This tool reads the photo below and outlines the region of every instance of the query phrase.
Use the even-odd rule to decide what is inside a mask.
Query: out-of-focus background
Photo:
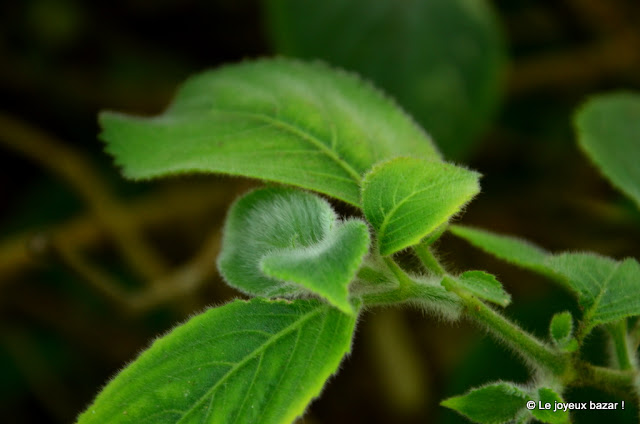
[[[125,1],[25,0],[0,2],[0,420],[4,423],[70,423],[88,405],[103,384],[155,338],[193,313],[240,295],[224,285],[215,269],[221,225],[230,202],[254,183],[229,177],[197,176],[138,183],[123,180],[98,139],[97,113],[104,108],[151,116],[164,110],[178,84],[194,72],[228,63],[274,54],[320,59],[361,73],[389,92],[432,134],[448,159],[483,172],[482,193],[467,209],[460,221],[524,237],[553,250],[590,250],[613,257],[640,256],[640,212],[604,180],[577,147],[571,121],[574,109],[591,94],[619,89],[640,89],[640,3],[634,0],[405,0],[300,1],[274,0],[131,0]],[[453,423],[465,420],[437,405],[444,398],[496,379],[527,382],[528,372],[514,356],[478,330],[463,323],[449,325],[415,311],[380,310],[361,317],[352,353],[301,423]],[[447,235],[438,244],[442,259],[454,270],[484,269],[496,274],[515,299],[505,313],[542,338],[554,311],[577,310],[573,299],[546,280],[494,260]],[[638,411],[630,407],[623,413],[576,415],[576,422],[635,422]],[[567,398],[604,401],[612,398],[604,393],[573,390]],[[600,334],[595,333],[589,353],[594,361],[604,361]]]

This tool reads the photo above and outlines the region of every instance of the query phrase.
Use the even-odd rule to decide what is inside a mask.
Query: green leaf
[[[572,336],[573,330],[573,321],[571,313],[567,311],[555,314],[552,319],[550,325],[550,334],[552,338],[556,343],[561,344],[567,341]]]
[[[454,410],[460,413],[475,422],[483,424],[495,424],[504,423],[515,419],[519,411],[526,407],[526,402],[530,399],[526,393],[514,385],[507,383],[498,383],[471,390],[465,395],[449,398],[441,402],[441,405]]]
[[[640,278],[640,265],[636,260],[629,258],[621,262],[590,253],[564,253],[550,257],[548,263],[550,267],[567,278],[571,286],[578,294],[580,302],[585,309],[585,318],[592,326],[615,321],[623,318],[640,314]]]
[[[396,105],[358,77],[317,63],[310,64],[284,59],[267,59],[241,63],[206,72],[191,78],[182,86],[173,102],[162,115],[150,118],[135,117],[109,112],[100,114],[101,136],[107,143],[107,151],[113,155],[128,178],[140,179],[190,172],[212,172],[250,177],[285,183],[320,192],[359,206],[361,176],[376,163],[402,154],[438,160],[439,154],[426,134]]]
[[[615,321],[629,316],[640,315],[640,297],[636,295],[640,290],[640,264],[634,259],[630,258],[620,261],[590,253],[568,253],[552,254],[526,241],[513,237],[495,234],[482,230],[456,225],[451,225],[450,229],[452,233],[468,241],[475,246],[506,261],[548,276],[576,294],[581,305],[585,310],[583,319],[588,327]]]
[[[342,358],[350,349],[355,319],[315,300],[272,301],[254,299],[250,301],[238,301],[203,312],[159,339],[135,361],[117,375],[102,391],[91,406],[79,417],[78,424],[163,423],[289,423],[302,414],[309,402],[320,393],[325,381],[335,372]]]
[[[576,114],[574,121],[577,132],[579,145],[591,160],[610,181],[615,186],[635,201],[636,205],[640,208],[640,95],[636,93],[624,92],[618,92],[596,96],[583,105]]]
[[[477,297],[494,303],[504,307],[510,303],[511,297],[502,287],[501,283],[491,274],[481,271],[467,271],[458,277],[458,283]]]
[[[271,0],[266,2],[268,28],[277,53],[304,58],[319,58],[357,72],[371,79],[398,99],[434,137],[448,158],[460,158],[478,138],[479,134],[488,126],[501,96],[501,84],[505,66],[506,50],[496,16],[488,3],[480,0],[418,0],[408,1],[386,0],[330,0],[301,2],[297,0]]]
[[[262,297],[295,296],[311,292],[321,296],[346,313],[354,313],[349,297],[348,285],[353,279],[369,247],[369,236],[367,224],[359,220],[340,222],[328,202],[315,195],[290,188],[269,188],[256,190],[241,198],[231,207],[225,226],[221,252],[218,263],[222,275],[230,285],[248,294]]]
[[[577,341],[573,336],[573,319],[571,313],[567,311],[564,312],[555,314],[552,318],[549,329],[550,336],[555,345],[571,353],[579,348]]]
[[[479,174],[444,162],[428,161],[412,158],[396,158],[377,165],[365,176],[362,192],[362,203],[365,216],[377,232],[380,254],[389,255],[405,248],[419,243],[422,238],[435,231],[452,216],[456,213],[479,192]]]
[[[541,409],[537,407],[531,410],[531,414],[537,419],[544,423],[553,424],[565,424],[570,423],[570,418],[567,410],[557,410],[554,412],[556,402],[564,403],[564,402],[560,395],[551,389],[547,388],[540,388],[537,390],[539,401],[544,405],[549,402],[551,409]]]
[[[549,253],[543,249],[525,240],[515,237],[497,234],[484,230],[467,226],[455,225],[451,225],[449,229],[451,233],[466,240],[476,247],[501,259],[513,264],[545,274],[549,274],[549,270],[545,263]]]

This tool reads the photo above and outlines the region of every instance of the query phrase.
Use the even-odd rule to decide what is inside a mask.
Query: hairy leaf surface
[[[364,178],[362,193],[362,203],[365,216],[375,229],[377,234],[380,253],[384,255],[392,254],[407,247],[417,244],[426,236],[434,231],[456,213],[479,192],[479,174],[475,172],[443,162],[430,161],[401,157],[376,165]]]
[[[640,264],[634,259],[630,258],[620,261],[590,253],[569,253],[551,254],[527,241],[508,236],[491,233],[487,231],[456,225],[451,227],[452,233],[468,241],[475,246],[504,260],[550,277],[576,294],[585,311],[584,317],[589,327],[615,321],[625,317],[640,315],[640,298],[637,294],[640,290]]]
[[[487,2],[479,0],[375,0],[326,0],[320,1],[270,0],[265,2],[270,33],[276,49],[279,53],[304,58],[320,58],[330,63],[356,71],[378,84],[399,100],[432,135],[447,157],[459,159],[487,126],[499,101],[506,54],[497,18]]]
[[[457,280],[459,284],[479,298],[489,301],[504,307],[510,303],[511,297],[503,288],[500,282],[491,274],[481,271],[467,271],[460,275],[460,276]]]
[[[368,226],[361,220],[340,222],[328,202],[313,194],[289,188],[267,188],[253,191],[240,199],[231,207],[225,226],[221,252],[218,262],[221,273],[230,285],[248,294],[267,297],[284,296],[294,296],[311,292],[323,297],[343,311],[349,313],[354,312],[349,300],[348,284],[353,280],[369,246]]]
[[[474,389],[464,395],[449,398],[441,402],[442,405],[458,412],[475,422],[483,424],[497,424],[512,421],[516,418],[517,414],[526,407],[526,402],[531,399],[527,394],[519,388],[509,383],[498,383]]]
[[[154,342],[152,346],[113,379],[102,391],[91,406],[79,417],[78,424],[103,423],[167,424],[188,423],[289,423],[302,413],[310,401],[319,394],[325,382],[336,370],[342,358],[350,349],[355,320],[332,307],[315,300],[275,301],[254,299],[250,301],[237,301],[202,313]]]
[[[191,78],[182,86],[169,108],[160,117],[144,118],[109,112],[101,113],[102,138],[107,142],[107,151],[113,155],[127,177],[141,179],[190,172],[213,172],[257,178],[291,184],[323,193],[359,206],[361,177],[374,163],[400,155],[410,155],[437,160],[440,156],[428,136],[394,103],[354,75],[332,69],[319,63],[310,64],[284,59],[269,59],[242,63],[206,72]]]
[[[640,94],[627,92],[618,92],[594,97],[579,109],[574,120],[577,131],[579,144],[588,157],[595,163],[603,174],[619,189],[635,201],[636,205],[640,208]]]

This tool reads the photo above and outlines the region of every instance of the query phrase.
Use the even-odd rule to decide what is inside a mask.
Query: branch
[[[124,258],[145,282],[155,281],[168,270],[163,262],[147,244],[140,233],[99,175],[95,172],[88,159],[59,141],[19,120],[0,112],[0,142],[9,148],[30,158],[63,180],[83,199],[100,222],[113,238]]]
[[[197,221],[210,222],[222,217],[223,211],[238,190],[243,190],[249,187],[246,182],[222,189],[219,184],[207,182],[197,183],[190,181],[186,183],[177,183],[164,188],[158,192],[146,195],[131,201],[126,211],[129,220],[141,231],[147,233],[161,230],[174,226],[176,222]],[[50,234],[55,234],[57,240],[72,246],[80,251],[85,251],[102,244],[108,239],[101,222],[93,215],[83,215],[64,223],[58,224],[45,231]],[[15,281],[7,277],[33,267],[36,263],[27,246],[33,243],[34,231],[29,231],[4,240],[0,244],[0,274],[7,278],[0,279],[0,286]]]
[[[634,29],[627,29],[611,36],[606,40],[601,40],[577,49],[544,54],[521,60],[515,62],[511,70],[508,85],[509,92],[515,95],[534,92],[541,90],[561,90],[571,87],[592,85],[606,77],[619,75],[625,73],[630,75],[637,74],[640,67],[640,39]]]

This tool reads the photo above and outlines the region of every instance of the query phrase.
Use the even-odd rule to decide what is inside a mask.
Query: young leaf
[[[454,410],[460,413],[475,422],[483,424],[499,424],[514,420],[519,412],[526,407],[526,402],[531,399],[526,393],[514,385],[507,383],[498,383],[474,389],[464,395],[449,398],[441,402],[441,405]]]
[[[400,155],[411,155],[436,160],[440,157],[427,135],[395,104],[356,76],[316,63],[310,64],[284,59],[271,59],[242,63],[203,73],[190,79],[182,86],[173,102],[162,115],[150,119],[109,112],[101,113],[102,138],[107,142],[107,151],[113,155],[127,177],[139,179],[191,172],[211,172],[251,177],[290,184],[324,193],[352,204],[359,206],[361,177],[374,163]]]
[[[567,340],[572,336],[573,328],[573,320],[570,312],[566,311],[564,312],[555,314],[552,319],[550,325],[550,334],[553,340],[557,343],[561,343]]]
[[[268,188],[253,191],[240,199],[231,207],[225,226],[221,253],[218,260],[219,269],[227,282],[232,286],[251,295],[268,297],[297,295],[310,292],[321,296],[346,313],[353,313],[353,308],[349,300],[348,284],[353,280],[369,246],[368,226],[363,222],[358,220],[339,222],[329,203],[315,195],[288,188]]]
[[[551,409],[541,409],[537,407],[530,411],[533,416],[538,420],[544,423],[553,424],[566,424],[570,423],[570,420],[568,411],[562,409],[554,411],[556,402],[564,403],[564,402],[560,395],[551,389],[547,388],[539,388],[537,391],[539,400],[543,405],[547,403],[551,404]]]
[[[444,162],[428,161],[412,158],[396,158],[377,165],[364,177],[362,193],[362,204],[365,216],[377,232],[380,254],[389,255],[420,242],[422,238],[434,231],[456,213],[479,192],[479,174]]]
[[[79,417],[78,424],[105,423],[219,423],[289,423],[302,414],[308,403],[319,394],[325,382],[336,370],[342,358],[350,349],[355,320],[332,307],[315,300],[275,301],[255,299],[249,301],[238,301],[203,312],[158,340],[136,360],[116,376],[102,391],[91,406]]]
[[[459,159],[487,126],[495,111],[499,99],[506,55],[505,46],[495,13],[486,1],[444,0],[399,1],[395,0],[329,0],[302,2],[295,0],[270,0],[266,2],[268,30],[278,53],[305,58],[319,58],[357,72],[374,81],[400,101],[433,136],[447,157]]]
[[[618,92],[594,97],[580,108],[576,114],[574,121],[577,131],[579,145],[587,155],[598,167],[603,174],[610,180],[612,184],[630,197],[640,208],[640,93]]]
[[[500,282],[491,274],[481,271],[467,271],[458,277],[458,283],[477,297],[494,303],[504,307],[510,303],[511,299],[510,295],[504,291]]]
[[[640,273],[640,265],[636,260],[629,258],[621,262],[604,257],[589,253],[564,253],[550,257],[548,265],[557,272],[567,278],[571,286],[578,294],[580,302],[585,308],[585,319],[591,322],[591,326],[616,321],[623,318],[640,314],[640,281],[638,277]]]
[[[549,329],[551,338],[556,345],[567,351],[575,351],[578,347],[577,342],[573,337],[573,319],[571,313],[567,311],[555,314],[552,318]]]

